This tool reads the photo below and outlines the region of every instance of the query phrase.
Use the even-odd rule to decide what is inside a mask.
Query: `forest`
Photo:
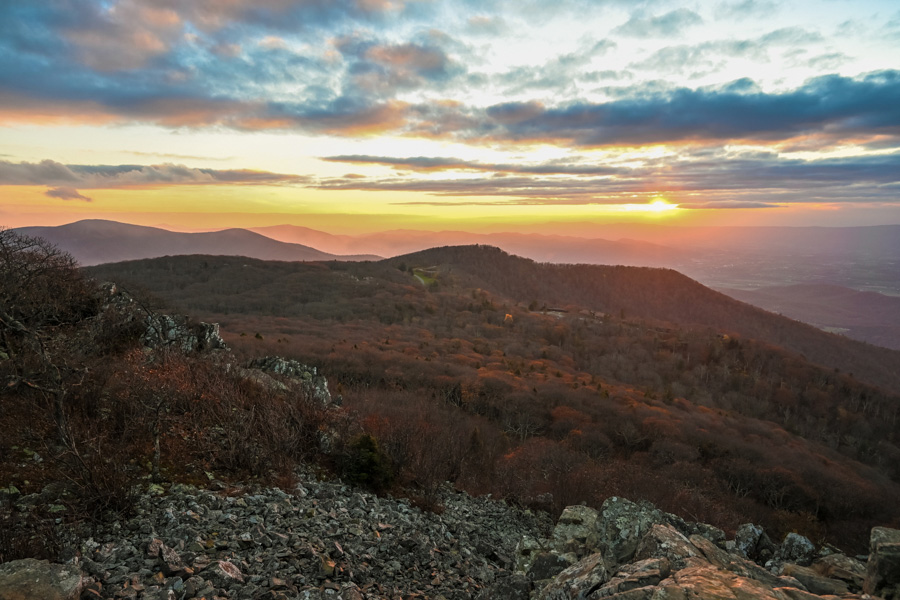
[[[280,354],[318,367],[341,398],[347,439],[364,444],[384,470],[374,486],[411,496],[433,510],[435,490],[446,481],[473,494],[488,494],[554,513],[573,503],[599,504],[611,494],[648,500],[669,511],[733,531],[742,522],[756,522],[779,534],[796,530],[818,541],[836,541],[863,550],[870,526],[900,524],[900,452],[897,433],[898,397],[887,384],[896,376],[897,354],[827,334],[731,300],[672,271],[624,267],[542,265],[487,247],[441,248],[376,263],[291,263],[211,256],[172,257],[91,267],[85,271],[98,281],[115,280],[136,293],[148,293],[197,318],[220,323],[226,340],[241,360]],[[814,364],[796,348],[807,348],[818,358]]]

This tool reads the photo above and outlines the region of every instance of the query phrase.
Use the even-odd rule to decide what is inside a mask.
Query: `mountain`
[[[240,229],[195,233],[179,233],[157,228],[133,225],[103,220],[85,220],[56,227],[26,227],[15,230],[24,235],[41,237],[73,255],[80,264],[86,266],[104,263],[172,255],[204,254],[213,255],[245,256],[267,260],[296,261],[325,260],[369,260],[379,258],[374,256],[337,256],[302,245],[280,242],[250,231]]]
[[[396,256],[440,246],[461,245],[492,245],[511,253],[541,262],[637,265],[644,266],[674,266],[688,259],[688,254],[676,248],[664,246],[646,241],[625,239],[615,240],[557,235],[527,234],[507,232],[486,234],[458,231],[439,231],[395,230],[355,236],[337,236],[303,227],[286,225],[282,226],[252,228],[253,231],[284,242],[306,244],[331,253],[366,253],[384,256]]]
[[[0,543],[0,598],[84,596],[184,597],[423,597],[567,600],[574,597],[651,598],[859,598],[860,589],[894,599],[898,532],[884,527],[900,522],[899,396],[762,342],[698,326],[677,326],[632,314],[656,314],[694,324],[724,307],[742,322],[766,314],[702,287],[671,270],[543,265],[487,247],[445,248],[380,262],[288,262],[214,256],[173,256],[79,268],[52,249],[2,229],[0,263],[0,508]],[[220,325],[160,312],[125,289],[131,277],[197,316],[217,310]],[[562,295],[578,300],[546,308],[539,303]],[[868,566],[849,557],[868,552]],[[60,565],[18,558],[50,558]]]
[[[252,230],[283,242],[303,244],[336,254],[372,254],[391,257],[436,247],[474,244],[495,246],[513,254],[541,262],[630,265],[673,268],[711,287],[744,289],[800,283],[835,285],[900,295],[900,278],[897,267],[900,256],[900,226],[828,228],[816,227],[690,227],[661,225],[572,223],[564,227],[549,224],[528,232],[477,233],[457,231],[394,230],[360,235],[333,235],[307,228],[288,225],[257,228]]]
[[[803,356],[814,363],[852,373],[872,383],[890,389],[900,388],[900,352],[875,347],[823,331],[811,326],[755,307],[715,291],[674,270],[633,267],[615,267],[600,265],[560,265],[540,264],[488,247],[465,246],[437,248],[390,259],[391,264],[438,266],[438,270],[465,279],[466,283],[507,297],[530,300],[540,305],[564,307],[571,304],[610,314],[637,317],[684,327],[703,326],[780,346]]]
[[[843,334],[851,338],[894,349],[900,351],[900,297],[886,295],[875,292],[864,292],[840,286],[830,285],[799,284],[788,286],[772,286],[754,290],[720,289],[723,293],[742,301],[813,325],[825,330]]]
[[[389,458],[425,503],[441,481],[452,481],[461,489],[509,498],[554,512],[581,502],[598,507],[611,495],[645,499],[670,512],[694,515],[727,528],[751,521],[781,532],[796,530],[819,538],[852,539],[854,547],[864,547],[869,526],[896,518],[900,478],[899,389],[900,353],[856,342],[734,300],[672,270],[617,266],[540,264],[485,245],[434,249],[377,262],[288,263],[219,257],[181,256],[102,265],[85,271],[97,280],[119,282],[126,289],[144,288],[202,321],[220,323],[223,339],[245,361],[279,354],[317,367],[361,428]]]

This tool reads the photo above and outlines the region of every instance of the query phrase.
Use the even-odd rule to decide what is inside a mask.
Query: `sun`
[[[679,209],[679,204],[673,204],[662,198],[656,198],[649,203],[637,204],[623,204],[623,210],[630,212],[638,212],[654,214],[665,214]]]

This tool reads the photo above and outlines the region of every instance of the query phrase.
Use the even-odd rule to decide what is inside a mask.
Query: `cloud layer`
[[[900,11],[884,0],[862,0],[851,7],[833,7],[813,22],[766,0],[737,0],[687,7],[677,3],[565,0],[557,2],[370,0],[55,0],[48,2],[11,0],[0,3],[0,126],[79,124],[144,124],[175,131],[289,132],[341,140],[413,138],[422,148],[451,143],[470,147],[472,157],[490,152],[507,157],[496,161],[439,157],[440,152],[405,155],[345,153],[323,157],[328,163],[351,163],[364,172],[352,177],[315,178],[264,171],[210,169],[171,164],[105,166],[0,160],[0,185],[45,185],[48,197],[79,202],[92,201],[78,190],[175,185],[296,185],[329,189],[411,191],[516,202],[613,202],[627,194],[678,193],[692,206],[769,206],[791,202],[897,202],[897,154],[900,138]],[[567,157],[553,161],[528,157],[548,147]],[[808,10],[819,5],[798,0]]]

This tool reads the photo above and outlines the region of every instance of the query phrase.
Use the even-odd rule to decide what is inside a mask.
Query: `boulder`
[[[543,552],[536,555],[534,560],[531,566],[527,572],[528,577],[535,581],[539,581],[549,579],[557,575],[568,567],[572,566],[574,562],[572,554],[559,554],[555,552]]]
[[[866,575],[863,588],[866,593],[882,597],[886,600],[900,600],[900,530],[878,527],[871,529],[869,555]]]
[[[842,581],[847,585],[850,591],[855,593],[862,590],[866,574],[866,565],[854,558],[849,557],[843,554],[836,553],[825,556],[814,561],[811,566],[816,572],[825,577]]]
[[[565,508],[559,518],[553,532],[552,541],[553,547],[559,552],[575,552],[581,555],[590,553],[597,548],[599,537],[598,525],[599,517],[598,511],[586,506],[576,505]]]
[[[618,570],[608,583],[593,591],[589,597],[592,599],[612,597],[623,598],[623,594],[630,593],[633,597],[641,597],[632,590],[651,589],[670,576],[671,570],[670,562],[665,558],[651,558],[627,565]]]
[[[655,559],[665,558],[676,571],[686,567],[688,558],[696,557],[700,554],[698,550],[686,537],[669,525],[653,524],[641,540],[634,554],[634,560]]]
[[[719,570],[711,564],[689,567],[677,572],[668,580],[661,582],[658,593],[652,597],[656,600],[684,600],[698,598],[705,600],[785,600],[769,586],[755,580],[742,577],[730,572]]]
[[[797,564],[802,566],[806,566],[810,565],[815,554],[816,549],[810,540],[803,536],[796,533],[788,533],[785,537],[781,545],[776,554],[775,559],[780,562]]]
[[[602,554],[596,553],[585,558],[574,565],[563,571],[537,594],[537,600],[570,600],[576,598],[587,598],[592,592],[600,587],[610,579]]]
[[[750,523],[746,523],[739,526],[736,532],[734,540],[735,545],[734,550],[743,557],[748,558],[752,560],[757,558],[757,547],[761,537],[765,533],[761,526]]]
[[[622,498],[610,497],[603,504],[600,510],[600,516],[598,526],[598,548],[612,565],[619,565],[630,561],[643,537],[650,529],[652,525],[666,522],[665,516],[663,512],[646,503],[638,504]]]
[[[814,594],[821,595],[848,595],[850,591],[846,583],[835,579],[824,577],[811,568],[792,564],[787,564],[783,570],[783,575],[792,577],[801,583],[806,590]]]
[[[84,586],[83,574],[77,567],[70,565],[61,565],[33,559],[23,559],[0,564],[0,600],[78,600]]]
[[[531,536],[524,536],[517,544],[515,550],[515,572],[527,573],[530,569],[537,555],[545,550],[541,543]]]
[[[739,555],[726,552],[705,538],[697,535],[691,536],[690,541],[700,552],[705,559],[718,568],[729,571],[739,576],[755,580],[769,586],[776,587],[785,585],[783,581],[759,565]]]

